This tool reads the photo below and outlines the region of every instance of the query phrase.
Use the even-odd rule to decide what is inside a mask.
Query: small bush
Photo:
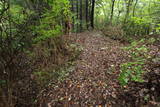
[[[120,68],[121,74],[120,72],[119,78],[120,84],[124,86],[125,85],[127,85],[127,83],[132,81],[139,82],[143,82],[143,75],[146,71],[144,69],[145,63],[146,65],[147,60],[148,60],[152,57],[147,53],[149,52],[149,48],[147,48],[147,44],[151,44],[156,41],[154,40],[156,39],[152,38],[147,40],[143,39],[139,41],[135,41],[130,44],[132,45],[124,48],[129,54],[130,61],[125,63],[121,64]]]
[[[54,2],[51,0],[49,2],[50,9],[46,9],[46,10],[41,17],[40,20],[39,24],[37,26],[33,26],[33,30],[38,34],[36,38],[33,39],[34,42],[40,42],[51,38],[54,37],[61,35],[63,31],[62,28],[63,30],[63,24],[66,20],[70,20],[72,14],[71,14],[69,1],[67,0],[54,0]]]
[[[124,39],[124,37],[125,33],[120,25],[118,26],[109,26],[103,29],[103,33],[107,36],[111,38],[116,40],[120,40]]]
[[[150,23],[151,23],[149,19],[145,18],[132,17],[132,18],[128,20],[128,21],[123,27],[123,29],[126,33],[126,35],[131,35],[129,36],[136,37],[134,36],[140,37],[140,36],[149,34],[150,30],[150,26],[151,28]]]

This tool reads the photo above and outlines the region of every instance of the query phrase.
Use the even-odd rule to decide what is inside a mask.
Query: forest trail
[[[48,107],[56,106],[73,107],[83,107],[91,105],[110,105],[117,104],[114,99],[117,99],[117,96],[119,91],[119,87],[120,87],[117,80],[117,77],[119,73],[118,68],[119,64],[125,61],[125,54],[120,48],[124,46],[123,44],[118,41],[110,39],[111,38],[106,37],[100,32],[84,32],[86,33],[82,33],[75,35],[70,35],[69,38],[74,43],[81,45],[83,48],[83,50],[80,55],[76,62],[76,64],[75,71],[71,73],[69,77],[64,81],[56,86],[53,87],[47,90],[49,90],[45,96],[45,102],[43,99],[43,102],[47,103]]]
[[[0,0],[0,107],[89,107],[152,107],[160,107],[160,0],[78,0]]]

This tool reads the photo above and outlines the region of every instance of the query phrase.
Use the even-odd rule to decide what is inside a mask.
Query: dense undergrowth
[[[42,88],[44,88],[47,83],[53,78],[53,72],[60,71],[58,66],[65,64],[70,57],[73,57],[74,49],[69,50],[70,48],[65,41],[61,36],[65,28],[63,23],[70,18],[71,13],[69,8],[70,8],[69,2],[67,0],[61,1],[42,1],[35,3],[37,1],[24,1],[26,2],[19,1],[15,1],[9,2],[11,1],[2,0],[0,3],[0,30],[1,33],[0,38],[0,75],[1,73],[0,80],[0,96],[1,103],[0,101],[0,106],[5,107],[17,107],[34,106],[34,102],[36,99],[36,97]],[[36,6],[40,4],[44,4],[38,7]],[[59,75],[54,78],[56,79],[59,78]],[[29,7],[27,3],[31,4]]]
[[[159,53],[160,49],[159,38],[154,38],[152,37],[148,39],[143,39],[137,42],[132,42],[131,46],[129,46],[127,50],[129,54],[128,58],[130,59],[129,61],[123,64],[121,64],[121,72],[119,78],[120,83],[124,85],[125,85],[128,83],[126,90],[128,89],[129,90],[125,93],[129,93],[131,98],[133,98],[137,104],[135,103],[136,106],[139,106],[140,102],[141,104],[145,104],[150,103],[150,106],[159,106],[159,84],[159,66],[160,68],[159,64],[160,60],[158,59],[160,58]],[[135,85],[137,86],[133,86],[133,84]],[[129,102],[132,103],[134,102]]]
[[[114,27],[110,26],[111,27],[108,27],[104,30],[102,30],[104,34],[105,35],[115,40],[120,40],[121,42],[126,44],[127,45],[121,49],[127,52],[127,61],[124,63],[120,64],[120,73],[118,79],[120,84],[121,84],[123,91],[121,92],[120,99],[125,99],[124,103],[121,105],[132,106],[138,106],[142,105],[155,106],[159,106],[159,85],[160,72],[159,74],[160,68],[160,62],[160,52],[160,36],[159,34],[151,35],[143,35],[145,34],[138,35],[139,37],[135,35],[128,35],[127,37],[127,34],[123,28],[119,26],[118,27]]]

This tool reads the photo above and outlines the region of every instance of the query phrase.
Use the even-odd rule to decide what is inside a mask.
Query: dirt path
[[[70,39],[75,43],[80,44],[83,48],[83,50],[79,57],[79,58],[76,62],[76,64],[75,71],[63,82],[54,87],[50,87],[49,91],[47,91],[43,97],[43,103],[48,105],[48,107],[78,107],[82,107],[96,105],[100,107],[102,107],[100,105],[107,106],[116,104],[117,95],[119,91],[119,87],[120,87],[118,83],[117,78],[119,71],[119,64],[125,61],[124,55],[125,56],[124,52],[120,49],[123,45],[117,41],[109,39],[110,38],[105,37],[99,32],[86,32],[76,35],[70,35]],[[43,104],[40,106],[44,107]]]

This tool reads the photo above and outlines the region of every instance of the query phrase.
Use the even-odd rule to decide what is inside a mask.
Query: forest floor
[[[100,32],[86,32],[75,35],[77,34],[72,34],[68,37],[72,43],[79,44],[83,49],[76,62],[75,70],[65,79],[62,83],[58,84],[51,88],[51,86],[45,94],[44,93],[45,99],[42,101],[48,104],[48,107],[55,106],[66,106],[71,107],[80,106],[82,107],[92,105],[107,105],[107,107],[110,105],[117,104],[116,100],[113,99],[117,99],[117,93],[119,92],[120,86],[117,80],[117,77],[119,73],[119,65],[126,60],[125,57],[126,54],[122,51],[121,47],[125,46],[124,45],[118,41],[110,39],[111,38],[106,37]]]
[[[128,45],[120,42],[121,41],[111,39],[105,36],[100,32],[83,32],[85,33],[73,34],[65,37],[69,39],[70,43],[77,44],[82,47],[82,50],[77,60],[76,60],[74,69],[67,78],[63,81],[59,83],[55,83],[43,91],[41,97],[40,96],[41,107],[46,107],[44,106],[53,107],[87,107],[85,106],[110,107],[114,106],[117,107],[126,107],[124,106],[126,102],[127,101],[133,102],[135,103],[137,101],[132,101],[133,99],[126,95],[125,96],[123,100],[122,91],[123,93],[122,88],[119,83],[117,79],[120,72],[120,65],[128,60],[127,57],[127,52],[123,51],[121,48],[125,46],[127,46]]]

